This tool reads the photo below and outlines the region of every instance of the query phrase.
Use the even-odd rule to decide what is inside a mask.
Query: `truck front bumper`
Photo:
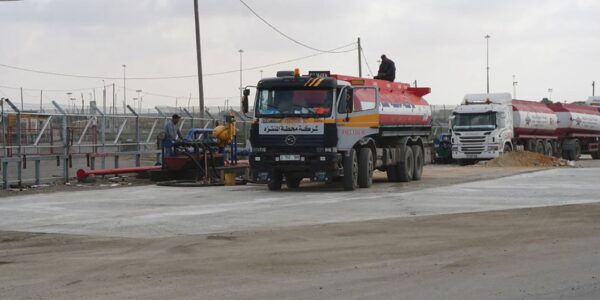
[[[266,153],[250,153],[249,159],[252,175],[257,183],[268,183],[271,179],[274,172],[281,172],[285,174],[297,176],[304,178],[309,178],[313,181],[329,182],[340,175],[342,160],[342,153],[323,152],[311,153]]]

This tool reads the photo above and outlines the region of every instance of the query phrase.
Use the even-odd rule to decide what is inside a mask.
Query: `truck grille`
[[[460,136],[459,138],[462,145],[461,147],[461,151],[466,154],[481,154],[485,149],[485,148],[484,144],[486,139],[485,136]]]
[[[295,144],[291,146],[300,147],[323,147],[324,143],[324,135],[295,135]],[[264,147],[283,146],[287,146],[286,141],[287,135],[260,135],[258,139],[260,146]]]

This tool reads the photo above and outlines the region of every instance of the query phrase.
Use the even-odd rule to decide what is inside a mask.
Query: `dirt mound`
[[[487,162],[486,166],[493,167],[558,167],[569,166],[569,162],[566,160],[537,153],[526,151],[514,151],[500,156]]]

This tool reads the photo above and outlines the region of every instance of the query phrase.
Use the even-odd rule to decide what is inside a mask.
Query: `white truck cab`
[[[513,126],[512,97],[510,93],[497,93],[495,94],[467,94],[460,105],[453,112],[450,122],[450,127],[452,131],[452,157],[457,160],[462,164],[467,164],[470,160],[472,162],[483,159],[492,159],[497,157],[501,154],[513,150],[512,140],[514,136]]]

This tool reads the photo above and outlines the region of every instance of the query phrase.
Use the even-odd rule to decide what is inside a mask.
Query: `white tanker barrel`
[[[547,106],[555,112],[558,118],[558,127],[557,131],[562,135],[577,134],[589,134],[600,135],[600,113],[597,107],[586,105],[556,103]]]
[[[524,135],[549,136],[554,136],[557,128],[557,116],[554,111],[550,109],[547,105],[539,102],[517,100],[513,100],[512,104],[513,106],[513,123],[515,134],[518,137]]]

